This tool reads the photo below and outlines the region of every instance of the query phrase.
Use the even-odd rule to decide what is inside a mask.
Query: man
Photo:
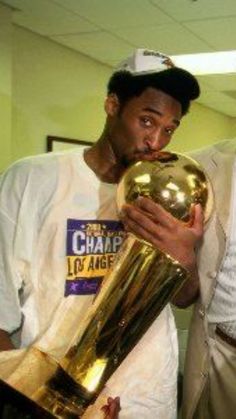
[[[215,198],[215,204],[214,211],[208,224],[198,256],[199,262],[199,271],[201,294],[195,305],[193,317],[190,330],[189,341],[187,350],[184,383],[184,398],[183,415],[184,419],[231,419],[236,417],[236,392],[235,388],[236,366],[236,287],[235,283],[236,263],[236,252],[235,248],[236,236],[235,210],[236,202],[236,166],[235,162],[236,152],[236,140],[229,140],[220,142],[207,148],[198,151],[192,154],[204,167],[212,182]]]
[[[152,158],[152,154],[166,146],[189,108],[190,102],[199,96],[199,87],[195,78],[186,71],[174,67],[169,58],[157,52],[146,50],[137,50],[134,55],[124,62],[108,83],[108,96],[105,103],[107,118],[103,133],[93,147],[75,151],[27,158],[15,164],[3,175],[0,198],[1,260],[1,289],[0,320],[2,349],[10,349],[14,346],[9,336],[20,327],[21,346],[27,346],[36,341],[37,346],[59,359],[73,337],[79,321],[90,306],[102,278],[110,266],[122,240],[123,228],[117,217],[115,201],[115,186],[127,166],[133,161],[143,158]],[[118,394],[121,398],[122,410],[121,417],[133,418],[136,414],[144,418],[176,418],[177,339],[173,316],[168,305],[138,344],[121,365],[108,382],[108,394]],[[149,200],[142,197],[135,206],[128,205],[124,207],[122,220],[128,228],[179,260],[186,268],[193,272],[191,287],[196,287],[196,268],[195,245],[202,233],[202,217],[200,208],[196,207],[190,225],[183,225]],[[110,239],[109,250],[102,246],[102,236]],[[147,213],[155,213],[151,221]],[[157,220],[159,235],[155,233]],[[65,261],[67,255],[67,268]]]

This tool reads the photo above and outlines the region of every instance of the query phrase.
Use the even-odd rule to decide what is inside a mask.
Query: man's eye
[[[174,129],[172,128],[166,128],[166,132],[168,135],[172,135],[174,131]]]
[[[150,118],[144,117],[142,119],[141,117],[141,122],[147,127],[151,127],[152,126],[152,122]]]

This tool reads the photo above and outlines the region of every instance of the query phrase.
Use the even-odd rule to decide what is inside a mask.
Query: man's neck
[[[103,138],[101,138],[90,148],[85,151],[84,156],[85,162],[101,181],[108,183],[117,183],[119,180],[124,169],[121,165],[117,163],[117,161],[115,157],[109,141]]]

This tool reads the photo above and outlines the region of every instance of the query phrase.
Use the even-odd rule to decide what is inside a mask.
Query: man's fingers
[[[153,242],[153,235],[156,239],[159,237],[158,224],[151,218],[142,212],[135,208],[127,205],[127,206],[124,210],[124,217],[122,220],[125,226],[126,230],[146,240]]]
[[[115,397],[114,400],[112,397],[108,397],[107,402],[107,404],[102,407],[101,410],[103,411],[104,415],[104,419],[118,419],[118,414],[121,409],[120,404],[120,399],[119,397]]]
[[[140,197],[133,205],[129,204],[125,204],[122,209],[122,213],[126,222],[125,216],[131,217],[135,221],[141,225],[145,225],[148,229],[148,222],[149,220],[155,223],[155,225],[160,224],[166,227],[170,225],[172,217],[170,213],[169,213],[163,208],[159,205],[147,198]]]
[[[151,215],[151,218],[155,220],[158,223],[164,225],[162,226],[167,226],[169,223],[171,217],[172,217],[170,213],[163,208],[162,206],[148,198],[143,197],[139,197],[136,202],[137,207],[141,209],[143,211]]]
[[[202,206],[199,204],[194,205],[194,206],[192,226],[196,233],[200,236],[203,234],[204,214]]]

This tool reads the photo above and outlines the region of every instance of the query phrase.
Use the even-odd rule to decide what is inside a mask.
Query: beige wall
[[[12,102],[12,81],[11,58],[12,60],[11,47],[12,43],[11,42],[11,14],[10,9],[0,5],[0,111],[1,119],[0,128],[0,155],[1,167],[5,167],[10,163],[11,159],[11,126],[12,108],[11,110]]]
[[[232,118],[232,122],[231,126],[232,130],[232,137],[235,137],[236,135],[235,136],[236,132],[236,118]]]
[[[105,92],[106,82],[111,72],[110,68],[97,63],[90,59],[58,44],[18,27],[14,27],[13,36],[13,96],[14,100],[13,115],[13,160],[26,155],[45,152],[47,134],[73,138],[95,140],[102,128],[104,119],[103,103]]]
[[[196,103],[197,104],[193,104],[188,114],[182,119],[180,128],[177,131],[173,140],[170,148],[180,152],[201,148],[209,144],[228,138],[236,137],[236,118],[231,118]]]

